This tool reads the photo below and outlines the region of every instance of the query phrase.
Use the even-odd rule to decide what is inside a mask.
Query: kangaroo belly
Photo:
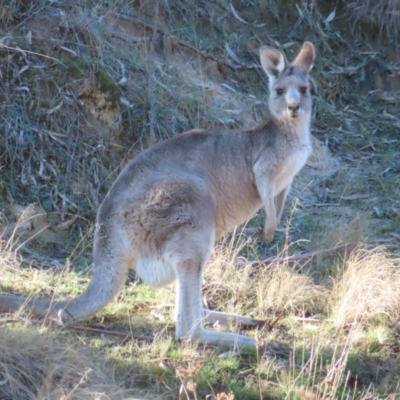
[[[145,257],[141,256],[136,262],[136,272],[139,277],[147,284],[154,287],[159,287],[167,285],[175,281],[176,277],[175,272],[172,266],[167,262],[161,258],[149,256]]]

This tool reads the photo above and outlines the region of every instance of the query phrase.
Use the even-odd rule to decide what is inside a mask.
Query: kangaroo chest
[[[285,158],[284,162],[280,164],[274,180],[274,194],[276,195],[279,193],[289,185],[290,185],[294,177],[302,168],[305,164],[311,151],[311,145],[302,146],[302,147],[299,151],[295,152],[291,155]]]

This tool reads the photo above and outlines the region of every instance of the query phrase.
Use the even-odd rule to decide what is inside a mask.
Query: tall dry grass
[[[242,254],[250,247],[249,238],[235,236],[216,246],[212,259],[206,270],[204,282],[204,296],[210,307],[225,311],[249,315],[259,319],[272,319],[281,314],[302,317],[292,324],[293,337],[288,339],[284,323],[274,334],[283,346],[293,350],[292,355],[304,351],[311,354],[302,361],[294,358],[275,366],[274,359],[267,359],[269,371],[276,371],[277,379],[287,394],[294,392],[306,381],[309,389],[318,385],[321,379],[329,383],[316,391],[325,395],[337,394],[351,375],[347,360],[366,339],[365,332],[362,341],[357,340],[362,331],[366,332],[379,318],[381,326],[391,325],[400,318],[399,270],[400,260],[393,257],[383,249],[368,250],[361,248],[346,256],[336,271],[327,281],[314,282],[307,270],[285,263],[255,267],[245,263]],[[66,331],[62,332],[55,329],[37,328],[34,320],[25,319],[18,314],[12,317],[6,315],[0,316],[0,392],[0,398],[29,399],[122,399],[139,393],[125,390],[126,376],[117,370],[110,356],[114,351],[104,352],[86,345],[87,338],[82,340]],[[29,270],[22,271],[12,253],[3,250],[1,259],[3,267],[14,273],[4,275],[2,281],[7,288],[14,287],[17,292],[24,279],[30,280]],[[142,362],[130,367],[135,373],[148,375],[140,349],[135,346],[124,356],[129,358],[129,363],[138,358]],[[38,271],[30,285],[36,293],[45,286],[47,271]],[[171,343],[156,340],[155,346],[166,347],[161,358],[172,364],[177,362],[169,352]],[[195,345],[185,357],[189,360],[199,357]],[[323,353],[332,355],[328,364],[319,362]],[[139,392],[140,399],[155,398],[154,395]],[[307,315],[318,314],[313,323],[307,322]],[[63,284],[73,284],[69,277],[63,277]],[[111,304],[107,311],[112,313],[116,308]],[[270,332],[260,331],[266,340]],[[201,380],[201,371],[197,375],[192,378]],[[267,385],[260,377],[260,386]]]
[[[99,355],[82,345],[73,345],[65,338],[35,333],[28,325],[25,329],[0,329],[0,398],[17,400],[44,399],[59,400],[104,399],[125,399],[135,394],[118,386],[112,365],[106,362],[106,358]]]
[[[382,36],[391,41],[399,39],[400,15],[400,1],[396,0],[344,0],[348,12],[347,17],[353,19],[356,24],[362,22],[372,27],[377,28]]]
[[[338,276],[334,281],[330,299],[334,324],[337,328],[351,323],[366,325],[376,318],[382,316],[392,322],[400,320],[400,259],[391,256],[381,248],[372,250],[360,249],[352,253],[344,263]]]
[[[205,272],[205,286],[208,298],[212,304],[224,304],[227,312],[247,312],[256,318],[270,318],[282,313],[288,314],[295,313],[303,314],[307,313],[311,314],[323,312],[326,289],[314,283],[312,277],[304,273],[300,266],[287,263],[274,263],[255,267],[248,263],[242,254],[249,251],[248,247],[252,248],[251,239],[244,236],[230,238],[216,246],[212,259]],[[280,256],[286,255],[289,251],[286,247]]]

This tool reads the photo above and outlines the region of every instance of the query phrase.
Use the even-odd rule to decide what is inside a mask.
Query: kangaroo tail
[[[51,314],[52,307],[57,307],[61,309],[67,304],[67,301],[56,302],[52,302],[48,300],[34,299],[22,296],[12,295],[0,295],[0,313],[12,312],[24,308],[32,311],[35,315],[43,317]]]
[[[44,300],[12,295],[0,295],[0,312],[9,312],[18,310],[22,307],[39,317],[49,317],[54,319],[61,323],[66,323],[85,319],[94,314],[100,310],[115,297],[125,280],[128,265],[124,257],[120,257],[104,255],[102,250],[95,252],[95,265],[92,278],[86,290],[80,295],[74,299],[63,301],[58,301]]]

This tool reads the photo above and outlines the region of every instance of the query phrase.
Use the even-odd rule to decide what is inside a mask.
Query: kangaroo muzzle
[[[300,112],[301,111],[300,106],[300,97],[301,99],[300,93],[293,89],[290,90],[289,89],[285,97],[286,103],[286,112],[291,118],[295,118]]]

